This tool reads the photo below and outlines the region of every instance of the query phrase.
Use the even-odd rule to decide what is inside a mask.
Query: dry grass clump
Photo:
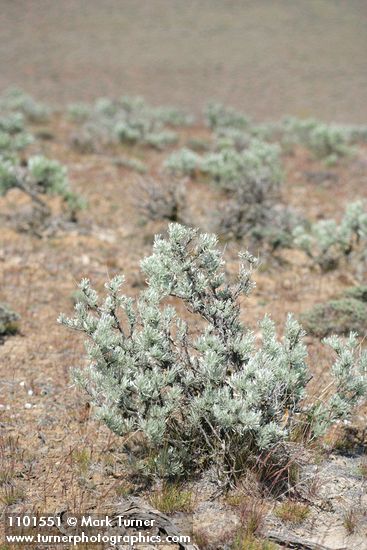
[[[359,519],[359,515],[356,509],[354,507],[347,510],[346,511],[343,518],[343,525],[349,535],[351,535],[355,532],[358,525]]]
[[[276,550],[278,546],[269,541],[262,540],[250,535],[243,535],[245,536],[238,535],[232,545],[230,550]]]
[[[149,497],[149,501],[152,506],[162,512],[167,514],[171,514],[179,511],[184,512],[188,512],[192,511],[193,505],[193,495],[191,491],[182,490],[181,486],[174,484],[165,484],[162,488],[154,493]]]
[[[361,461],[361,463],[359,467],[359,472],[363,479],[367,480],[367,456],[364,456]]]
[[[294,525],[298,525],[304,522],[308,516],[310,512],[310,507],[307,505],[299,503],[294,501],[288,500],[280,505],[275,509],[274,514],[282,521]]]

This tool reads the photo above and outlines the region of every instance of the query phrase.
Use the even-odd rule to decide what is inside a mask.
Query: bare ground
[[[365,0],[301,0],[272,2],[268,0],[158,0],[150,1],[120,0],[31,0],[1,0],[0,89],[16,84],[43,100],[59,103],[94,98],[103,95],[142,94],[155,104],[178,104],[198,111],[211,97],[237,107],[258,119],[276,119],[287,114],[311,116],[348,123],[366,123],[367,115],[365,58],[367,46],[367,6]]]

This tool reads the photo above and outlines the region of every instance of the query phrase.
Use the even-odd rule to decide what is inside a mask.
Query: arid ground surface
[[[123,272],[127,280],[126,292],[135,295],[144,284],[139,268],[139,259],[150,252],[154,234],[165,230],[166,223],[152,222],[144,224],[134,205],[138,175],[113,163],[113,158],[130,154],[145,161],[151,175],[156,175],[168,151],[162,153],[141,147],[120,146],[107,154],[80,155],[70,148],[70,137],[74,130],[64,117],[56,115],[46,127],[53,140],[37,140],[32,149],[67,165],[73,187],[87,198],[89,204],[75,228],[44,239],[17,232],[4,217],[26,207],[20,194],[14,190],[1,200],[0,297],[21,315],[21,333],[6,339],[0,350],[2,388],[0,396],[2,437],[0,449],[3,475],[11,475],[14,482],[10,498],[15,497],[10,509],[54,512],[62,508],[79,511],[105,511],[132,490],[120,441],[92,417],[87,400],[70,382],[69,368],[84,363],[83,338],[56,324],[56,318],[61,311],[71,314],[73,306],[73,293],[79,280],[86,275],[100,291],[107,277]],[[357,282],[346,266],[327,274],[320,274],[300,251],[282,251],[276,261],[265,258],[255,278],[257,286],[252,298],[243,307],[243,321],[257,332],[257,322],[266,312],[282,325],[289,310],[298,315],[316,303],[330,298]],[[326,173],[323,163],[311,159],[309,152],[299,148],[294,155],[283,157],[286,177],[283,193],[289,203],[311,219],[329,216],[340,218],[344,205],[358,196],[367,199],[367,149],[361,146],[356,157],[341,161],[337,167],[328,170],[329,179],[320,183],[307,180],[306,173]],[[333,355],[315,338],[307,337],[315,390],[328,376],[326,368]],[[208,182],[194,181],[189,184],[191,205],[199,217],[210,202],[212,190]],[[237,271],[236,256],[242,245],[228,243],[226,250],[229,274]],[[201,126],[180,131],[182,145],[191,137],[205,137],[209,132]],[[359,411],[352,421],[355,425],[363,428],[363,411]],[[1,497],[4,504],[8,499],[6,485]],[[195,498],[200,503],[200,493]]]
[[[275,2],[268,0],[140,0],[31,0],[0,0],[1,43],[0,56],[0,88],[16,84],[41,99],[58,103],[93,98],[103,95],[142,94],[155,104],[177,104],[198,111],[208,99],[213,98],[236,107],[259,119],[276,119],[286,114],[308,116],[348,123],[365,123],[367,116],[367,77],[365,60],[367,48],[367,3],[363,0],[279,0]]]
[[[13,84],[54,106],[78,100],[90,100],[102,95],[143,94],[150,103],[186,106],[197,113],[211,97],[237,107],[259,120],[277,120],[284,115],[315,116],[323,120],[365,124],[367,119],[367,74],[365,69],[367,5],[363,0],[257,1],[182,0],[124,1],[71,0],[53,1],[0,0],[1,41],[0,58],[0,90]],[[107,278],[122,272],[126,275],[126,294],[136,295],[145,283],[139,271],[139,259],[150,253],[154,234],[166,230],[165,222],[143,222],[135,204],[138,175],[113,161],[120,156],[133,156],[147,163],[149,175],[156,176],[171,148],[161,153],[144,147],[119,146],[103,154],[78,154],[69,144],[75,128],[64,115],[54,114],[49,122],[30,129],[47,139],[37,139],[30,149],[66,164],[73,188],[87,198],[88,206],[75,227],[43,239],[16,230],[8,217],[28,206],[19,192],[13,191],[0,200],[0,302],[5,302],[21,315],[20,334],[6,338],[0,349],[0,504],[16,511],[29,510],[50,513],[60,510],[107,512],[133,490],[120,440],[94,419],[87,399],[70,382],[70,368],[85,363],[84,339],[55,323],[60,312],[72,313],[75,287],[82,277],[89,277],[100,291]],[[267,312],[281,326],[290,310],[297,315],[360,282],[346,266],[322,275],[299,250],[283,250],[275,260],[264,256],[260,270],[255,275],[257,287],[243,309],[243,322],[258,332],[257,321]],[[288,203],[310,220],[332,217],[340,219],[346,204],[357,198],[367,199],[367,147],[361,144],[356,155],[326,169],[330,176],[313,182],[306,173],[325,173],[325,166],[302,148],[296,148],[294,155],[283,155],[285,178],[282,193]],[[329,378],[326,369],[333,355],[315,337],[307,336],[313,389]],[[207,181],[192,181],[188,183],[191,207],[199,219],[207,215],[213,193]],[[208,130],[200,124],[179,131],[181,147],[191,138],[208,138]],[[247,244],[226,244],[226,256],[229,274],[236,272],[237,252]],[[361,440],[365,437],[365,410],[358,410],[352,421]],[[225,514],[232,510],[222,499],[220,530],[226,531]],[[214,530],[204,513],[197,521]],[[207,496],[194,493],[195,507]],[[331,449],[339,434],[329,434]],[[311,516],[317,518],[321,510],[314,508]]]

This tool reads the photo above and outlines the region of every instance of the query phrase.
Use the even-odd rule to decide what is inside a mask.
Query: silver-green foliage
[[[224,149],[234,149],[238,151],[238,152],[242,151],[249,146],[252,138],[248,133],[240,129],[229,127],[225,127],[217,129],[215,136],[215,142],[216,150],[220,151]]]
[[[339,223],[333,219],[321,220],[312,224],[308,227],[304,226],[299,226],[294,229],[294,245],[305,251],[307,255],[315,261],[323,271],[334,269],[339,265],[342,259],[349,260],[357,259],[366,260],[367,230],[367,211],[362,201],[357,201],[347,206],[343,217]]]
[[[21,113],[14,112],[3,112],[0,116],[0,155],[3,157],[11,158],[16,152],[23,149],[33,141],[32,136],[26,131],[24,117]]]
[[[258,139],[251,139],[242,150],[237,150],[233,142],[227,140],[221,144],[218,150],[201,156],[189,149],[184,148],[173,153],[165,160],[164,168],[177,175],[193,175],[198,172],[209,175],[214,182],[224,189],[234,191],[245,187],[246,191],[253,186],[253,191],[256,195],[256,187],[261,185],[265,182],[272,187],[278,187],[282,179],[282,170],[280,158],[280,148],[274,144],[269,144]]]
[[[0,109],[4,111],[15,111],[23,114],[25,118],[32,122],[43,122],[48,119],[51,110],[46,106],[36,101],[29,95],[17,88],[10,88],[3,93],[0,97]]]
[[[29,158],[27,162],[26,166],[20,165],[19,161],[0,158],[0,195],[4,195],[11,189],[16,188],[21,190],[31,198],[35,206],[49,213],[49,209],[42,199],[41,195],[59,195],[65,202],[73,216],[83,205],[83,199],[71,191],[67,175],[67,171],[65,167],[56,161],[37,155]]]
[[[14,334],[18,331],[18,322],[20,318],[18,314],[13,311],[8,307],[4,304],[0,303],[0,337],[7,335]]]
[[[275,187],[280,185],[282,178],[282,172],[280,160],[280,151],[278,146],[273,144],[269,144],[257,139],[252,139],[247,148],[239,152],[231,147],[223,149],[217,152],[210,153],[203,158],[201,165],[201,170],[211,176],[214,181],[224,189],[233,190],[237,188],[249,187],[253,187],[255,192],[255,187],[265,182]]]
[[[205,107],[204,114],[207,125],[212,129],[216,130],[220,128],[232,128],[240,130],[248,129],[250,123],[248,118],[243,114],[230,107],[226,107],[220,103],[212,102]]]
[[[292,117],[288,117],[283,124],[284,135],[283,136],[283,144],[288,146],[294,143],[299,143],[309,148],[316,158],[324,159],[329,164],[333,164],[340,158],[351,154],[352,150],[349,144],[354,139],[356,132],[351,129],[334,124],[327,124],[314,119],[307,119],[303,120]]]
[[[323,395],[312,404],[309,409],[309,415],[313,429],[313,433],[314,437],[322,435],[329,426],[336,421],[347,418],[353,407],[357,405],[361,400],[365,398],[367,391],[367,355],[366,351],[361,353],[359,360],[356,365],[356,351],[359,345],[358,340],[355,333],[351,333],[348,339],[345,341],[334,335],[324,339],[323,342],[330,346],[336,354],[336,360],[332,366],[331,371],[334,381],[333,393],[327,401],[323,400]]]
[[[69,107],[69,115],[75,121],[83,124],[82,129],[90,141],[93,136],[97,144],[101,141],[105,144],[119,142],[123,143],[148,145],[157,149],[162,149],[177,141],[177,134],[169,128],[192,123],[192,118],[180,110],[170,107],[153,107],[149,105],[140,97],[131,97],[125,96],[118,100],[112,100],[108,98],[100,98],[93,105],[81,104],[74,104]]]
[[[147,287],[135,301],[121,293],[122,277],[116,277],[105,284],[107,296],[102,300],[86,278],[79,285],[84,298],[76,305],[73,319],[60,315],[60,323],[88,335],[88,354],[90,363],[87,368],[74,370],[74,378],[87,392],[98,410],[98,416],[116,433],[130,440],[138,435],[140,445],[134,456],[139,459],[141,468],[160,475],[172,477],[214,466],[221,479],[241,474],[250,458],[287,440],[302,411],[309,374],[306,363],[307,351],[303,341],[304,332],[292,316],[288,316],[282,340],[277,337],[275,325],[267,316],[261,322],[261,344],[257,343],[255,335],[242,324],[239,300],[249,294],[254,285],[250,275],[257,261],[247,253],[241,254],[237,280],[232,285],[226,280],[224,260],[214,235],[203,234],[177,224],[170,224],[167,238],[156,236],[152,255],[142,261],[141,268],[147,279]],[[331,401],[320,401],[306,409],[317,431],[321,431],[337,418],[347,416],[366,390],[366,355],[358,356],[356,339],[352,337],[344,347],[337,338],[329,341],[338,356],[332,369],[338,390]],[[193,327],[181,318],[172,304],[172,298],[182,303],[190,313],[189,318],[196,315],[199,323]],[[321,417],[321,427],[313,412],[315,406]]]
[[[184,148],[174,152],[168,157],[164,163],[164,168],[172,174],[177,175],[181,175],[194,176],[196,172],[200,169],[201,161],[201,157],[195,152],[187,148]]]

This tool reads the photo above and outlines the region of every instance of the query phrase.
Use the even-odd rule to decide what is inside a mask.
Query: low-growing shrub
[[[367,212],[362,201],[357,201],[347,206],[343,217],[340,223],[332,219],[317,221],[309,227],[299,226],[294,229],[294,242],[295,246],[301,248],[320,267],[322,271],[329,271],[338,267],[342,259],[356,262],[360,261],[365,262],[366,258],[367,226]]]
[[[135,144],[148,145],[160,150],[177,142],[177,134],[168,128],[184,125],[185,126],[191,123],[192,117],[181,111],[172,107],[153,107],[148,105],[143,98],[139,97],[123,97],[118,100],[112,100],[108,98],[99,98],[93,105],[81,104],[70,105],[68,109],[69,117],[75,122],[81,124],[80,132],[82,137],[73,136],[74,143],[88,141],[88,153],[94,139],[96,151],[99,147],[115,143]]]
[[[220,103],[212,102],[205,107],[204,114],[207,125],[212,129],[225,128],[234,128],[242,130],[248,128],[249,124],[249,119],[243,114],[230,107],[226,107]]]
[[[360,285],[358,286],[352,287],[346,290],[345,292],[345,296],[367,303],[367,285]]]
[[[185,182],[173,179],[160,178],[160,181],[153,178],[140,179],[135,204],[144,217],[153,220],[183,221],[186,205],[186,187]]]
[[[224,189],[232,191],[238,188],[255,186],[260,182],[267,182],[266,185],[279,186],[282,179],[282,172],[279,154],[279,149],[278,145],[268,144],[254,138],[250,143],[247,149],[239,152],[231,148],[227,148],[215,153],[210,153],[203,158],[200,167],[201,171],[210,175],[217,184]]]
[[[30,96],[21,90],[16,88],[10,88],[3,93],[0,97],[0,109],[6,111],[16,111],[23,114],[30,122],[43,122],[48,119],[51,110],[46,106],[36,101]]]
[[[192,125],[195,119],[193,115],[189,114],[183,110],[175,107],[169,106],[162,106],[155,109],[155,114],[157,118],[163,123],[173,127],[183,127]]]
[[[49,217],[51,213],[48,206],[41,197],[44,195],[57,195],[61,197],[67,208],[68,215],[71,220],[75,221],[78,210],[84,206],[82,198],[72,192],[68,181],[66,168],[56,161],[48,159],[42,156],[34,156],[29,158],[25,165],[8,160],[0,160],[0,195],[4,195],[12,189],[19,189],[28,196],[31,200],[38,217],[43,221]]]
[[[367,354],[358,352],[358,340],[352,335],[345,342],[334,336],[326,341],[337,354],[331,371],[336,389],[330,399],[319,399],[306,405],[307,385],[310,378],[306,362],[307,351],[303,341],[304,332],[292,315],[287,318],[283,339],[278,339],[274,323],[266,316],[260,323],[262,337],[261,344],[256,342],[254,333],[244,327],[240,319],[240,297],[248,295],[253,287],[250,275],[257,261],[247,253],[240,255],[238,279],[231,285],[226,279],[222,253],[217,247],[217,238],[177,224],[170,224],[167,238],[156,236],[152,255],[142,261],[141,268],[147,279],[147,287],[135,301],[121,293],[122,277],[117,277],[106,283],[107,296],[102,302],[86,278],[79,284],[85,298],[75,307],[75,317],[60,316],[59,321],[66,326],[87,334],[90,364],[87,368],[74,370],[74,380],[83,387],[97,408],[98,416],[115,433],[137,441],[138,446],[130,457],[145,474],[173,478],[213,467],[218,479],[223,481],[240,476],[248,466],[262,451],[279,452],[283,458],[287,456],[287,443],[291,430],[306,416],[314,434],[320,434],[337,419],[347,417],[367,391]],[[183,303],[191,316],[197,316],[200,322],[195,328],[179,316],[170,298]]]
[[[327,125],[328,124],[320,124],[311,131],[309,138],[309,145],[310,149],[317,158],[325,159],[329,164],[333,164],[341,157],[351,155],[351,150],[348,146],[346,136],[339,128]]]
[[[203,138],[197,138],[193,137],[188,139],[186,145],[188,149],[198,153],[208,152],[211,148],[211,141],[207,139]]]
[[[71,147],[80,154],[89,154],[98,153],[103,150],[104,147],[111,144],[110,130],[105,128],[102,124],[93,124],[89,122],[84,124],[81,128],[71,134],[70,139]]]
[[[84,103],[72,103],[74,104],[70,104],[67,108],[67,114],[71,121],[78,122],[80,123],[85,121],[88,119],[91,110],[88,104]]]
[[[0,155],[4,158],[13,158],[15,153],[27,147],[33,140],[32,136],[25,130],[24,118],[22,114],[18,113],[9,113],[0,115]]]
[[[146,173],[148,169],[146,165],[143,162],[136,158],[120,157],[117,158],[112,161],[115,165],[123,167],[139,173],[142,174]]]
[[[304,313],[299,317],[302,323],[307,332],[319,337],[324,337],[330,334],[347,334],[354,331],[363,336],[367,334],[367,293],[365,287],[355,287],[345,292],[345,296],[320,304],[315,305],[310,311]]]
[[[281,204],[276,202],[276,198],[270,194],[263,197],[265,198],[255,203],[254,196],[250,200],[246,199],[246,195],[239,192],[237,192],[221,205],[221,209],[215,213],[214,222],[215,231],[220,235],[227,238],[232,238],[240,240],[247,236],[253,243],[261,241],[268,244],[272,251],[281,248],[290,248],[293,242],[292,233],[294,229],[299,223],[299,216],[290,208],[285,207]]]
[[[145,143],[159,150],[163,150],[166,146],[176,144],[178,139],[176,133],[168,130],[159,130],[161,131],[151,132],[146,135],[141,137],[140,142]]]
[[[221,150],[229,148],[230,149],[234,149],[239,152],[243,151],[247,147],[249,146],[252,138],[249,134],[243,131],[236,128],[219,128],[216,133],[216,149],[220,151]]]
[[[18,314],[13,311],[3,304],[0,304],[0,338],[4,336],[15,334],[18,332],[19,326],[18,322],[20,318]]]
[[[336,162],[339,158],[350,155],[352,150],[348,143],[352,141],[352,133],[345,128],[332,124],[328,124],[320,122],[314,119],[307,119],[303,120],[292,117],[288,117],[283,124],[284,133],[283,138],[283,145],[288,147],[294,143],[299,143],[310,149],[316,158],[324,159],[327,163],[332,164]]]
[[[194,176],[199,169],[200,168],[201,158],[198,154],[186,148],[180,150],[173,153],[168,157],[164,163],[164,168],[174,175],[181,176],[181,175]]]

